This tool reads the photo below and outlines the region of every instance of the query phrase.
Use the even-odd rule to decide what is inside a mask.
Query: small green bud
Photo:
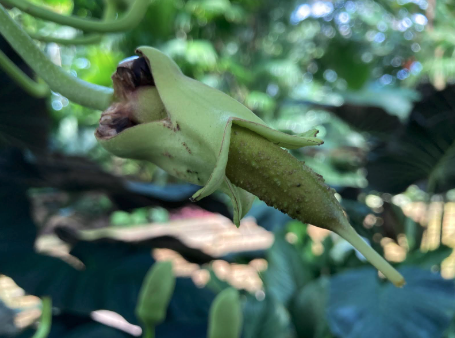
[[[220,293],[214,300],[210,309],[209,320],[208,338],[239,338],[241,334],[242,322],[243,317],[241,307],[238,290],[232,288],[227,288]]]
[[[148,327],[153,327],[165,320],[167,308],[175,287],[175,277],[172,270],[172,262],[156,262],[153,267],[148,272],[144,279],[140,292],[136,309],[136,315],[143,324]]]

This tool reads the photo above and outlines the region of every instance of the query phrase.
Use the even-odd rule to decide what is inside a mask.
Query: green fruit
[[[296,219],[335,232],[352,244],[360,253],[397,286],[401,286],[405,283],[403,277],[386,261],[369,246],[363,240],[350,225],[343,210],[334,195],[334,191],[324,183],[324,179],[288,152],[259,135],[247,129],[233,125],[229,154],[229,158],[226,169],[226,175],[233,184],[257,196],[269,205],[274,207]]]

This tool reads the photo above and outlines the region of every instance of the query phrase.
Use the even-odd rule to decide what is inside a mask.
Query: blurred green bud
[[[227,288],[220,293],[215,299],[211,307],[209,317],[209,321],[208,338],[239,338],[241,334],[242,324],[242,311],[238,291],[233,288]]]
[[[162,322],[165,318],[168,305],[173,293],[175,285],[175,277],[172,270],[172,263],[167,261],[165,262],[159,262],[154,264],[145,277],[141,288],[136,308],[136,315],[141,322],[147,327],[153,327]]]

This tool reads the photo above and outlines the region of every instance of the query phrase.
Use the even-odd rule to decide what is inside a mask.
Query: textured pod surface
[[[241,334],[242,322],[242,311],[238,291],[233,288],[227,288],[220,293],[215,299],[211,307],[209,317],[209,329],[208,338],[239,338]]]
[[[326,185],[322,176],[316,173],[302,162],[292,156],[285,150],[264,140],[260,135],[243,128],[234,126],[231,141],[229,157],[226,174],[234,184],[254,194],[269,205],[274,207],[300,221],[335,231],[341,226],[349,226],[343,210],[334,196],[334,190]]]
[[[145,277],[141,288],[136,309],[136,315],[144,324],[153,326],[161,322],[165,319],[167,308],[175,287],[175,277],[172,270],[172,262],[158,262],[151,268]]]
[[[367,244],[362,239],[351,226],[341,206],[334,196],[335,191],[325,184],[323,178],[279,146],[272,144],[258,134],[243,128],[234,125],[231,140],[229,158],[226,170],[227,177],[236,185],[256,195],[269,205],[274,207],[296,219],[337,233],[352,245],[372,264],[397,286],[403,286],[404,278],[382,257]]]

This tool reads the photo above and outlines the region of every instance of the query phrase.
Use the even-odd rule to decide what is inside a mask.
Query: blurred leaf
[[[419,100],[420,96],[418,92],[413,89],[396,87],[386,88],[368,88],[357,91],[348,91],[341,94],[346,104],[358,107],[363,107],[366,114],[363,120],[368,120],[369,116],[377,120],[376,116],[381,116],[381,123],[383,129],[387,125],[389,129],[396,124],[395,119],[389,118],[376,111],[370,116],[369,107],[377,109],[383,109],[385,113],[398,118],[402,122],[406,121],[413,107],[413,102]],[[387,119],[387,121],[382,121],[382,118]],[[362,121],[362,123],[367,124],[367,121]],[[372,123],[369,128],[373,128]]]
[[[343,120],[355,129],[362,132],[366,132],[385,137],[388,137],[390,133],[394,132],[400,125],[398,117],[390,115],[381,108],[372,106],[363,106],[346,103],[340,106],[329,107],[325,107],[325,109],[330,111]]]
[[[290,309],[291,318],[296,330],[298,338],[323,338],[328,331],[328,328],[326,320],[326,307],[328,292],[329,280],[323,277],[309,283],[299,291],[298,295],[293,300]]]
[[[34,156],[26,156],[19,151],[10,151],[0,155],[0,179],[28,187],[51,187],[71,192],[96,191],[104,191],[120,210],[129,210],[146,206],[159,206],[169,209],[178,208],[190,203],[189,199],[199,188],[195,185],[179,184],[164,186],[141,182],[126,180],[104,171],[96,164],[85,158],[76,156],[66,156],[58,154],[41,154]],[[209,211],[219,213],[230,218],[230,213],[226,205],[214,196],[208,196],[195,204]]]
[[[281,303],[287,307],[295,295],[305,284],[311,280],[313,276],[301,257],[299,250],[285,239],[284,233],[280,232],[275,235],[275,241],[271,248],[267,252],[268,269],[265,273],[264,282],[268,291],[272,295]]]
[[[211,265],[208,269],[209,275],[210,273],[210,278],[206,285],[206,287],[212,291],[217,294],[221,292],[223,290],[232,286],[227,282],[218,278],[218,277],[215,273]]]
[[[455,164],[455,120],[453,94],[454,85],[440,92],[433,92],[415,106],[410,117],[410,121],[404,130],[394,135],[387,144],[374,150],[370,155],[370,161],[367,166],[368,174],[367,178],[372,189],[392,193],[399,193],[405,190],[409,185],[423,182],[427,182],[427,192],[432,193],[444,192],[455,187],[455,172],[453,168]]]
[[[73,0],[73,8],[72,15],[79,16],[95,18],[101,18],[103,13],[104,1],[102,0]]]
[[[112,87],[112,83],[111,76],[116,70],[118,63],[123,59],[123,55],[117,52],[114,52],[107,49],[101,49],[97,47],[88,47],[88,50],[86,58],[90,61],[90,67],[86,70],[83,69],[78,71],[82,79],[88,82],[108,87]],[[132,56],[134,53],[134,49],[130,52]]]
[[[0,302],[0,337],[5,336],[7,337],[15,335],[19,332],[19,328],[16,325],[14,320],[16,315],[16,311],[5,305],[5,304],[1,299]]]
[[[192,65],[197,65],[205,69],[210,69],[216,66],[217,58],[217,54],[211,42],[202,40],[187,41],[185,56],[186,60]]]
[[[130,338],[134,336],[109,326],[107,326],[95,321],[89,316],[69,314],[59,312],[58,314],[54,314],[52,318],[52,324],[50,332],[47,338],[71,338],[88,337],[93,338],[97,337],[102,338]],[[33,328],[28,328],[15,338],[31,338],[35,331]]]
[[[396,338],[410,337],[429,338],[439,338],[450,323],[455,311],[455,285],[453,280],[444,280],[441,276],[422,269],[410,267],[404,267],[400,269],[407,283],[403,288],[397,288],[390,283],[380,281],[376,270],[372,268],[357,269],[340,274],[332,278],[330,282],[330,292],[328,304],[328,322],[333,333],[344,338],[377,338],[381,337]]]
[[[276,105],[275,100],[267,94],[257,91],[251,91],[248,95],[245,101],[246,106],[252,110],[267,114],[273,113]]]
[[[371,70],[370,71],[371,65],[362,61],[359,52],[362,48],[362,45],[358,42],[337,38],[339,39],[332,39],[321,61],[325,69],[331,69],[335,71],[338,76],[346,80],[347,84],[350,89],[361,89],[366,82],[370,78]]]
[[[210,20],[217,16],[223,15],[230,9],[231,5],[229,0],[191,0],[186,3],[186,8],[193,13],[196,17],[203,18]]]
[[[39,296],[52,296],[53,306],[67,312],[85,314],[100,309],[110,310],[118,313],[131,323],[137,323],[134,311],[139,290],[144,276],[154,261],[151,255],[150,246],[113,240],[102,240],[86,241],[76,238],[70,254],[78,258],[84,265],[84,270],[78,270],[60,259],[36,253],[34,247],[37,230],[31,215],[30,203],[26,195],[26,186],[0,175],[0,199],[5,202],[0,203],[0,216],[3,226],[0,235],[0,273],[9,276],[28,293]],[[189,278],[178,278],[174,294],[168,309],[167,321],[189,322],[206,322],[209,306],[215,296],[206,289],[197,288]],[[0,162],[0,173],[5,163]]]
[[[275,232],[283,228],[285,224],[292,220],[292,218],[276,209],[272,207],[267,206],[264,202],[260,201],[254,203],[252,207],[246,216],[247,217],[254,217],[258,225],[264,228],[269,231]]]
[[[215,259],[211,256],[198,249],[190,247],[177,238],[171,236],[165,235],[154,237],[147,237],[137,240],[125,240],[121,238],[121,233],[116,232],[114,228],[104,228],[85,231],[79,231],[63,226],[56,226],[54,231],[59,238],[69,244],[74,245],[81,241],[87,241],[96,244],[96,243],[100,244],[107,243],[111,245],[117,243],[120,247],[123,245],[133,245],[136,247],[149,248],[149,250],[153,248],[163,248],[170,249],[180,254],[183,258],[189,262],[202,265],[211,262]]]
[[[288,87],[292,87],[298,84],[302,79],[303,75],[299,67],[295,63],[290,60],[284,59],[280,60],[271,60],[261,64],[258,67],[258,72],[266,74],[277,80],[281,85]]]
[[[445,333],[444,338],[455,338],[455,316],[452,321],[450,326]]]
[[[125,55],[134,55],[134,52],[137,47],[143,45],[154,45],[168,40],[174,37],[174,26],[176,18],[178,0],[153,0],[150,4],[143,20],[133,29],[123,35],[119,41],[119,46]],[[191,25],[191,21],[187,24]]]
[[[405,261],[401,264],[406,265],[414,265],[418,266],[423,269],[432,270],[436,266],[440,267],[442,261],[451,255],[454,250],[453,248],[448,247],[444,245],[440,245],[437,249],[431,251],[425,252],[418,250],[408,254]]]
[[[271,294],[266,291],[265,299],[260,301],[249,295],[243,309],[243,318],[245,319],[243,329],[243,338],[286,338],[291,337],[289,328],[290,324],[289,315],[284,306],[278,301]]]
[[[383,206],[383,210],[380,215],[384,222],[382,226],[385,236],[392,238],[396,241],[398,240],[398,234],[405,234],[408,243],[409,253],[419,249],[425,228],[420,224],[416,222],[411,218],[405,215],[402,208],[392,203],[384,202]]]

